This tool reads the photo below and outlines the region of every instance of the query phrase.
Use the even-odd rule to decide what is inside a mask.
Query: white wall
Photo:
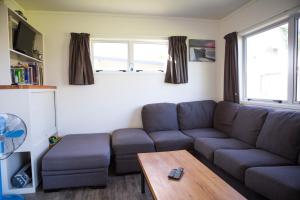
[[[217,40],[219,36],[219,21],[172,18],[97,14],[75,13],[47,12],[28,12],[32,24],[36,26],[45,36],[44,43],[45,51],[46,79],[46,83],[58,86],[57,95],[57,123],[60,134],[82,133],[95,132],[109,132],[117,128],[136,127],[141,127],[141,117],[140,115],[141,107],[145,104],[157,102],[179,102],[206,99],[215,99],[220,95],[216,93],[216,63],[207,63],[191,62],[188,64],[189,70],[189,84],[176,85],[164,83],[164,74],[160,73],[99,73],[95,74],[95,80],[96,84],[91,86],[72,86],[68,85],[68,48],[70,37],[70,32],[86,32],[98,37],[139,38],[161,39],[173,35],[185,35],[190,38],[199,39],[212,39]]]
[[[300,5],[300,0],[254,0],[249,3],[234,12],[220,21],[220,40],[219,47],[217,50],[217,55],[218,59],[217,66],[218,70],[216,92],[219,96],[216,98],[220,100],[223,99],[223,93],[224,71],[224,58],[225,40],[222,38],[227,34],[234,31],[241,32],[245,31],[265,22],[277,15],[285,11],[293,8]]]
[[[23,14],[26,14],[26,12],[23,7],[18,4],[15,0],[0,0],[1,1],[3,1],[5,5],[9,8],[13,10],[19,10],[23,12]]]

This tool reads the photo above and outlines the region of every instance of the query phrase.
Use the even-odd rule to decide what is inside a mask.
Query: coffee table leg
[[[141,193],[143,193],[144,195],[145,191],[145,178],[143,172],[141,172]]]

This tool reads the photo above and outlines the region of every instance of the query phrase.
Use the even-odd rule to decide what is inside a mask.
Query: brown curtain
[[[165,78],[165,82],[168,83],[179,84],[188,82],[188,77],[187,56],[187,50],[186,41],[187,37],[185,36],[171,36],[173,37],[169,37],[169,47],[168,51],[169,57],[167,65],[166,75]]]
[[[72,85],[89,85],[94,84],[94,79],[92,66],[90,58],[89,36],[89,34],[85,33],[71,33],[71,37],[69,49],[69,84]]]
[[[225,55],[224,76],[224,101],[228,101],[232,102],[239,103],[239,92],[238,71],[238,47],[237,34],[238,33],[235,32],[228,34],[223,38],[226,40],[225,49]]]

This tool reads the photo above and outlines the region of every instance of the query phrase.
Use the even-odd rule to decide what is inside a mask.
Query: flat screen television
[[[25,23],[21,22],[19,22],[18,27],[16,30],[14,38],[14,49],[20,52],[30,56],[34,56],[33,55],[34,42],[36,33],[28,27]]]

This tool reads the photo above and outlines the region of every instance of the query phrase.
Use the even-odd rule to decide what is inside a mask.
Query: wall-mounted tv
[[[28,27],[25,23],[21,22],[19,22],[18,27],[16,30],[14,38],[14,49],[27,55],[32,56],[33,56],[33,54],[34,42],[36,33]]]

